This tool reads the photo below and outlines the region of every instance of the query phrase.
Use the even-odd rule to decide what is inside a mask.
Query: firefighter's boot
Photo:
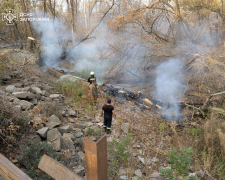
[[[111,133],[111,130],[109,129],[107,129],[106,133],[109,134]]]

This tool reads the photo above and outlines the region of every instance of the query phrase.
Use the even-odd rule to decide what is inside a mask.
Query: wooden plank
[[[39,163],[38,168],[39,168],[48,174],[56,180],[83,180],[83,179],[64,166],[50,157],[46,156],[48,155],[43,155]]]
[[[1,154],[0,155],[0,173],[4,179],[5,178],[7,180],[32,180],[32,179],[17,167],[12,163],[5,157]]]
[[[100,139],[96,143],[86,138],[84,138],[85,153],[86,171],[87,180],[107,180],[107,146],[106,135],[105,135]]]
[[[105,134],[97,143],[97,155],[98,171],[98,180],[107,180],[107,173],[108,175],[107,168],[107,137]]]
[[[97,171],[98,171],[97,162],[97,150],[96,143],[92,141],[87,138],[84,138],[85,155],[86,172],[86,174],[87,180],[98,180],[98,176]]]

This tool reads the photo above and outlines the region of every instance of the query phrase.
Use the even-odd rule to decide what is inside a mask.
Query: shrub
[[[192,148],[190,147],[187,149],[181,147],[182,153],[179,153],[174,146],[171,150],[171,153],[168,155],[169,157],[168,163],[171,165],[171,168],[161,169],[160,170],[161,173],[160,176],[167,180],[184,179],[188,179],[188,178],[189,172],[189,168],[191,161],[192,157],[191,159]],[[190,178],[189,179],[195,180],[194,179],[196,179],[197,180],[201,178],[196,177],[198,176],[194,176]]]
[[[121,142],[117,141],[118,140],[114,138],[110,146],[109,147],[109,151],[113,158],[112,159],[114,165],[116,165],[118,161],[121,161],[126,164],[128,163],[128,158],[130,157],[131,153],[127,151],[129,143],[130,143],[132,135],[133,135],[132,133],[128,133],[128,135],[127,136],[123,138]]]
[[[188,133],[194,136],[196,140],[197,138],[198,140],[200,133],[201,135],[202,130],[203,129],[191,127],[188,129]]]
[[[44,172],[39,169],[38,170],[38,165],[41,158],[44,154],[54,158],[55,157],[55,153],[53,149],[53,146],[46,143],[47,142],[41,142],[43,143],[33,144],[32,144],[28,146],[23,146],[22,149],[23,155],[23,159],[18,162],[27,168],[28,172],[29,170],[28,175],[35,180],[41,179],[43,180],[47,180],[52,178]]]

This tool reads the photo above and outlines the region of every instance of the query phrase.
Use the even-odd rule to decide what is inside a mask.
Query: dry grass
[[[12,152],[16,154],[15,149],[18,149],[20,145],[21,141],[28,133],[28,130],[30,133],[30,128],[28,124],[27,125],[28,119],[27,115],[19,112],[16,112],[11,106],[7,100],[0,99],[0,144],[1,144],[0,148],[0,152],[4,154],[8,157],[11,156]]]
[[[217,91],[223,89],[225,84],[225,66],[224,62],[223,62],[216,57],[206,56],[199,56],[199,57],[195,59],[192,63],[191,62],[186,70],[186,73],[188,81],[188,86],[192,89],[198,90],[199,94],[203,95],[201,94],[207,95]]]
[[[212,111],[206,119],[202,120],[198,123],[195,124],[198,125],[194,127],[195,131],[192,132],[197,132],[197,130],[201,130],[199,134],[194,136],[194,134],[190,135],[190,131],[182,135],[184,136],[188,135],[189,138],[187,142],[191,143],[194,148],[193,157],[194,155],[194,160],[193,169],[195,170],[199,170],[201,169],[205,171],[208,171],[210,174],[218,179],[220,179],[225,176],[225,172],[220,170],[222,170],[225,168],[221,168],[221,161],[223,165],[225,161],[224,155],[225,153],[225,132],[224,115],[222,115],[216,112],[217,111]]]
[[[90,97],[88,95],[89,91],[88,90],[88,83],[80,80],[79,80],[75,82],[67,82],[59,83],[57,86],[56,91],[65,95],[66,97],[65,102],[66,104],[74,107],[74,109],[77,109],[84,108],[86,114],[90,115],[88,116],[93,116],[95,117],[97,113],[96,108],[96,107],[92,105],[92,101]]]
[[[0,79],[1,81],[1,77],[5,74],[7,65],[7,60],[6,62],[2,55],[0,55]]]

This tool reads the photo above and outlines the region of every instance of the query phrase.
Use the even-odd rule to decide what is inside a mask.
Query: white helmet
[[[93,70],[91,73],[90,71],[90,75],[94,75],[94,74]]]

